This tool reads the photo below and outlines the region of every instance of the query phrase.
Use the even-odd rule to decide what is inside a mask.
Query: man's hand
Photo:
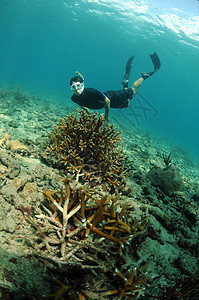
[[[105,119],[107,123],[109,120],[108,115],[109,117],[110,103],[110,98],[109,100],[106,96],[105,99],[104,103],[105,107]]]
[[[108,118],[105,117],[106,122],[109,123],[109,118],[107,117]]]
[[[88,108],[83,106],[80,107],[88,113],[90,112]]]

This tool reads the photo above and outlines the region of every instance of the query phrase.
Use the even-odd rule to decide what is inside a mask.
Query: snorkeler
[[[125,70],[124,77],[122,81],[123,86],[124,90],[114,91],[110,90],[102,93],[96,89],[92,88],[84,88],[84,79],[82,75],[78,72],[76,72],[77,75],[70,79],[70,85],[71,89],[74,93],[71,100],[81,106],[84,110],[89,111],[89,109],[98,109],[105,108],[105,119],[108,123],[109,112],[110,108],[125,108],[129,106],[129,99],[132,99],[133,96],[145,80],[151,76],[160,69],[161,63],[158,56],[156,52],[150,55],[152,62],[154,66],[154,70],[151,72],[147,72],[141,73],[141,77],[132,84],[131,88],[128,88],[128,83],[131,70],[132,63],[134,56],[132,56],[128,59]]]

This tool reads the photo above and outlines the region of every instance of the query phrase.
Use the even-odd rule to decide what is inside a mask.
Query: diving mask
[[[73,92],[74,90],[74,93],[79,94],[81,94],[83,92],[84,88],[84,83],[82,82],[83,83],[79,82],[72,82],[72,85],[70,87]]]

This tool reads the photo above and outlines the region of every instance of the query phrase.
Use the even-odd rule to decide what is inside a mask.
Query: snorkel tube
[[[80,74],[77,70],[76,73],[76,74],[82,78],[82,79],[84,83],[84,78],[81,73]]]

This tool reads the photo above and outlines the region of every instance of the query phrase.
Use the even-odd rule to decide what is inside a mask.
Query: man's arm
[[[108,115],[109,117],[110,103],[110,98],[109,100],[106,96],[105,98],[105,119],[108,123],[109,120]]]

